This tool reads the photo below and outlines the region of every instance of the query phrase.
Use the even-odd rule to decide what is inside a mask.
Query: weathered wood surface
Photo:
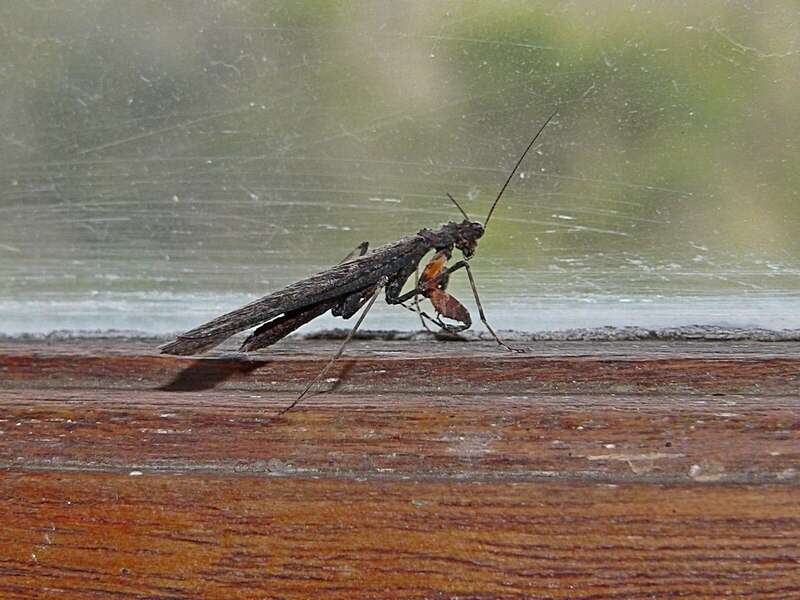
[[[297,411],[274,417],[316,373],[337,343],[295,341],[248,359],[222,352],[202,360],[157,356],[155,343],[87,340],[46,344],[3,342],[0,351],[0,598],[303,598],[311,596],[342,598],[720,598],[800,598],[800,346],[793,343],[690,343],[536,344],[529,355],[508,356],[482,343],[356,342],[345,360],[330,372],[333,392],[311,396]]]
[[[340,380],[339,391],[375,391],[419,393],[439,391],[477,393],[563,392],[574,393],[613,393],[618,392],[795,393],[800,387],[800,344],[791,342],[768,343],[640,342],[582,343],[534,343],[529,354],[505,354],[493,343],[354,341],[329,375]],[[229,340],[228,347],[198,358],[189,358],[157,355],[157,342],[125,342],[117,340],[89,340],[38,345],[8,342],[0,343],[0,387],[89,387],[183,391],[197,391],[205,389],[247,389],[282,392],[299,390],[320,371],[340,342],[289,341],[262,352],[248,355],[234,352],[239,342]]]
[[[465,482],[442,480],[432,482],[230,477],[13,472],[0,475],[0,507],[6,523],[0,536],[0,592],[3,598],[397,598],[745,598],[791,599],[800,597],[797,542],[800,531],[796,488],[787,486],[675,486]]]

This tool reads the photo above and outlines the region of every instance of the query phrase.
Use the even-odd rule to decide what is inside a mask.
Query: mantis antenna
[[[449,198],[462,214],[468,222],[470,219],[466,212],[463,209],[458,203],[452,195],[448,192],[447,194],[446,192],[447,197]]]
[[[538,131],[526,148],[515,165],[501,189],[497,197],[492,205],[484,223],[484,230],[486,228],[494,210],[506,189],[525,157],[540,135],[557,113],[559,109],[556,109],[547,119]]]

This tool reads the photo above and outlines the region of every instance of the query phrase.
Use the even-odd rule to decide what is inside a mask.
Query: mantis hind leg
[[[363,256],[367,253],[369,245],[369,241],[362,241],[357,247],[341,260],[339,264],[343,263],[356,258]]]
[[[376,285],[372,294],[357,321],[336,352],[322,370],[318,374],[314,380],[310,382],[293,402],[278,413],[278,416],[282,415],[294,408],[306,395],[325,375],[342,354],[345,348],[355,334],[376,300],[381,290],[387,284],[387,278],[383,277]]]

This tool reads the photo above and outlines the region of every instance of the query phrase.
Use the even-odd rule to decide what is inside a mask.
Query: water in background
[[[475,218],[482,219],[512,165],[541,122],[556,105],[561,111],[512,182],[473,263],[490,317],[499,327],[534,330],[613,325],[665,326],[700,323],[779,328],[800,328],[800,243],[796,234],[800,220],[800,117],[795,104],[800,75],[800,8],[793,2],[773,2],[767,8],[724,2],[477,3],[375,2],[369,4],[253,1],[110,5],[81,0],[69,3],[9,3],[1,7],[0,126],[0,333],[112,328],[164,333],[185,329],[337,262],[363,239],[377,245],[459,216],[443,195],[449,190]],[[377,307],[366,327],[417,329],[416,317],[397,307]],[[470,290],[457,276],[451,289],[470,306]],[[340,325],[340,320],[321,319],[313,327]]]

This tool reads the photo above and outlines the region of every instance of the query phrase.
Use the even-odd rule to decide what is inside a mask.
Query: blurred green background
[[[336,262],[364,239],[377,245],[460,216],[443,196],[449,190],[481,221],[513,163],[543,120],[556,106],[560,111],[509,188],[473,263],[486,302],[499,326],[530,329],[637,324],[725,323],[799,328],[800,120],[800,6],[795,2],[468,2],[198,1],[5,1],[0,7],[0,333],[119,327],[160,333],[185,328]],[[405,311],[383,307],[366,325],[417,328],[417,321]],[[455,281],[453,291],[469,300],[465,282]]]

